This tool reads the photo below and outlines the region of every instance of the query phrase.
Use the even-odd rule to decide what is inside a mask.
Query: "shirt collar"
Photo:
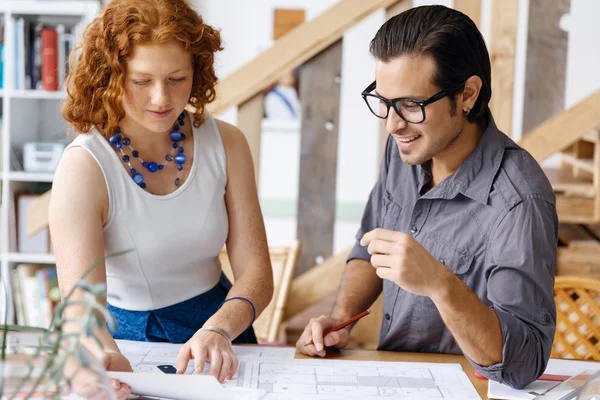
[[[494,179],[502,163],[507,138],[503,133],[499,131],[490,113],[488,115],[488,125],[476,147],[463,162],[455,173],[448,179],[441,183],[440,192],[442,197],[446,199],[454,198],[459,193],[474,200],[483,204],[487,204],[488,199]],[[430,168],[429,162],[421,165],[419,177],[419,188],[430,179]]]

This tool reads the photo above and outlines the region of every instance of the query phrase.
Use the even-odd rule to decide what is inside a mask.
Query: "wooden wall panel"
[[[264,94],[261,92],[256,95],[238,107],[238,117],[237,124],[240,129],[246,136],[252,155],[256,182],[258,185],[261,140],[262,122],[264,111]]]
[[[514,84],[517,26],[518,0],[492,0],[491,25],[489,45],[491,64],[492,97],[490,103],[490,108],[498,128],[508,136],[512,136]]]
[[[315,265],[316,257],[326,258],[332,254],[335,212],[340,92],[342,52],[342,41],[341,39],[303,65],[300,71],[300,94],[302,111],[301,132],[301,144],[298,211],[297,216],[297,237],[302,247],[296,271],[298,275]]]
[[[459,11],[460,11],[470,17],[479,29],[481,30],[481,13],[482,7],[481,0],[454,0],[454,8]]]

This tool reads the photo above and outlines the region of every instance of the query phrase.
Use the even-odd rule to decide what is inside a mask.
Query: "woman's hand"
[[[131,365],[127,358],[121,353],[117,351],[109,350],[105,350],[102,355],[101,361],[104,367],[107,371],[128,372],[133,372]]]
[[[103,353],[101,360],[102,364],[107,371],[133,372],[132,368],[128,360],[120,352],[108,350]],[[131,392],[131,388],[126,384],[115,379],[111,379],[111,384],[118,400],[127,400]]]
[[[195,366],[195,373],[202,373],[204,370],[204,363],[209,361],[210,365],[208,371],[208,375],[215,376],[221,383],[233,377],[238,367],[238,360],[228,340],[220,334],[212,331],[201,331],[196,334],[182,346],[177,358],[176,365],[178,374],[184,374],[189,361],[193,358]]]

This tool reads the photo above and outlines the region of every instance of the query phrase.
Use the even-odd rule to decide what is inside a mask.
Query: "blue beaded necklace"
[[[163,170],[169,162],[175,160],[179,173],[174,182],[176,188],[181,184],[181,172],[186,161],[186,157],[184,154],[183,142],[185,139],[185,134],[179,131],[180,127],[184,125],[185,112],[182,112],[173,126],[173,130],[170,134],[170,138],[173,142],[171,151],[165,157],[165,161],[162,165],[155,162],[147,162],[143,160],[138,151],[131,146],[131,140],[123,136],[120,128],[118,126],[115,134],[108,140],[120,151],[123,162],[128,165],[132,178],[136,184],[145,190],[146,186],[143,174],[132,167],[130,156],[124,153],[123,145],[128,146],[133,157],[138,159],[144,168],[153,173]]]

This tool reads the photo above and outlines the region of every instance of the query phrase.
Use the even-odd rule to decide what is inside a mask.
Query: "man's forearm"
[[[454,337],[464,354],[477,363],[483,366],[488,366],[502,362],[503,338],[499,320],[495,312],[486,305],[458,278],[454,274],[449,274],[446,280],[445,289],[438,292],[432,298],[437,307],[444,322]]]
[[[375,274],[375,269],[368,260],[354,259],[347,263],[332,313],[332,317],[345,320],[365,310],[372,305],[382,291],[382,280]]]

